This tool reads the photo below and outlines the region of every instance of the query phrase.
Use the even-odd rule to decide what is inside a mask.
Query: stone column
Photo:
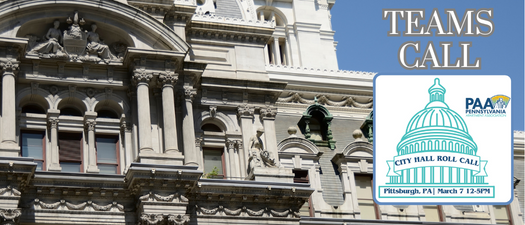
[[[178,74],[171,72],[166,72],[159,75],[159,80],[162,86],[162,101],[163,117],[163,121],[164,143],[165,153],[172,151],[178,152],[178,145],[176,123],[175,105],[174,94],[174,83],[176,83],[178,78]]]
[[[47,170],[50,171],[61,171],[61,168],[59,162],[59,151],[57,141],[58,143],[58,136],[57,132],[58,124],[59,121],[57,117],[52,117],[48,118],[48,123],[50,130],[50,137],[51,147],[49,152],[51,156],[51,161]]]
[[[11,59],[7,59],[9,60],[0,64],[3,70],[2,79],[2,121],[1,125],[2,131],[1,132],[2,136],[1,149],[3,156],[12,156],[14,157],[19,156],[20,149],[16,137],[16,110],[15,85],[15,81],[16,71],[19,67],[18,62]]]
[[[185,160],[183,165],[193,165],[198,166],[197,158],[198,159],[197,153],[195,146],[195,134],[193,112],[193,106],[192,102],[193,96],[197,93],[193,88],[189,86],[184,86],[185,101],[183,109],[183,130],[186,132],[183,132],[184,154]]]
[[[264,53],[265,63],[265,65],[269,65],[270,64],[270,60],[268,52],[268,48],[269,46],[270,45],[266,44],[263,49]]]
[[[274,158],[277,165],[281,164],[280,163],[279,160],[279,156],[277,150],[277,142],[275,126],[275,117],[277,112],[275,108],[269,106],[266,108],[262,108],[260,111],[260,116],[263,121],[264,133],[266,145],[265,148],[271,153]]]
[[[261,10],[259,13],[259,19],[260,21],[264,21],[265,20],[264,16],[264,12]]]
[[[97,122],[92,119],[90,119],[85,121],[85,127],[87,131],[88,135],[88,160],[87,172],[90,173],[99,173],[100,171],[98,168],[97,163],[97,159],[95,145],[95,127],[96,123]]]
[[[228,139],[226,142],[226,146],[228,154],[228,161],[227,165],[229,170],[228,179],[238,179],[239,175],[237,174],[237,170],[236,166],[238,166],[239,165],[235,163],[235,146],[236,142],[234,140]]]
[[[252,127],[254,115],[254,107],[249,105],[245,104],[238,107],[238,115],[240,118],[242,133],[242,143],[250,143],[250,139],[254,132]],[[244,178],[248,175],[247,171],[249,155],[249,148],[248,144],[244,144],[243,146],[239,148],[239,152],[240,164],[239,162],[240,170],[240,177]]]
[[[286,60],[286,65],[290,66],[294,66],[293,65],[291,58],[291,55],[290,44],[288,40],[288,39],[285,38],[284,42],[285,40],[284,48]]]
[[[276,65],[281,65],[281,57],[279,45],[279,39],[278,37],[274,37],[274,41],[273,48],[275,62],[273,63]]]
[[[149,83],[152,78],[153,77],[151,73],[148,73],[144,70],[138,70],[134,72],[133,78],[137,87],[137,109],[138,113],[139,143],[139,156],[141,151],[153,151],[152,147],[151,132],[151,119],[150,112],[149,89]]]

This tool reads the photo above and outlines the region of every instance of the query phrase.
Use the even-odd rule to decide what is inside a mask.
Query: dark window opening
[[[102,118],[114,118],[118,119],[119,118],[118,114],[110,110],[99,110],[97,113],[97,117]]]
[[[33,104],[29,104],[22,107],[22,113],[34,113],[45,114],[45,110],[41,107],[37,105]]]
[[[60,109],[60,115],[73,116],[82,116],[82,113],[78,110],[74,108],[68,107],[64,107],[66,108]]]
[[[209,123],[207,124],[202,125],[201,129],[204,131],[221,132],[222,132],[222,129],[216,125],[214,124]]]
[[[312,117],[310,120],[310,128],[312,136],[311,137],[312,139],[326,141],[327,137],[327,125],[324,121],[324,115],[322,112],[318,111],[314,111],[313,113],[312,111]]]

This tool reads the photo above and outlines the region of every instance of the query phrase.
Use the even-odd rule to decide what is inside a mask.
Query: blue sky
[[[473,0],[453,1],[447,0],[437,1],[401,0],[395,1],[383,0],[377,1],[337,0],[331,12],[332,16],[332,28],[336,31],[335,38],[338,43],[337,50],[339,69],[375,72],[382,74],[446,74],[469,75],[509,75],[512,80],[512,95],[511,95],[513,130],[524,130],[524,32],[524,1],[501,1]],[[488,37],[475,36],[471,37],[435,37],[409,37],[405,36],[391,37],[387,36],[390,26],[390,20],[382,20],[382,9],[425,9],[425,18],[420,24],[427,24],[430,14],[434,8],[438,9],[446,27],[446,18],[445,9],[455,9],[460,20],[467,9],[493,8],[494,33]],[[451,61],[461,56],[461,49],[458,42],[472,42],[470,49],[470,63],[474,62],[475,58],[481,58],[481,70],[408,70],[403,68],[398,61],[398,51],[401,45],[408,41],[421,41],[421,52],[417,54],[411,48],[407,51],[407,62],[413,62],[415,57],[422,57],[428,42],[432,41],[440,58],[442,57],[440,42],[446,41],[454,43],[451,49]],[[404,21],[400,21],[399,30],[404,32],[405,28]]]

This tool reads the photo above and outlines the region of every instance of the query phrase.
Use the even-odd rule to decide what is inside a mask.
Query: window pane
[[[222,157],[223,151],[221,150],[205,150],[207,149],[203,150],[204,160],[204,169],[205,173],[210,173],[215,169],[213,168],[217,168],[218,171],[218,175],[223,175]]]
[[[426,206],[423,206],[424,211],[425,213],[426,221],[428,221],[439,222],[440,220],[439,215],[438,206],[430,205]]]
[[[97,156],[97,162],[100,163],[117,163],[117,138],[96,138]]]
[[[100,171],[100,174],[117,174],[117,165],[109,165],[99,164],[98,167]]]
[[[58,141],[59,147],[59,158],[60,162],[66,161],[67,162],[80,162],[82,161],[81,150],[82,145],[81,147],[82,134],[80,133],[59,133],[58,137],[59,137]]]
[[[44,135],[40,133],[22,133],[22,141],[21,145],[22,149],[22,156],[25,157],[34,157],[32,158],[43,160],[43,137]]]
[[[60,162],[60,165],[62,169],[62,172],[80,172],[80,163],[66,162]]]

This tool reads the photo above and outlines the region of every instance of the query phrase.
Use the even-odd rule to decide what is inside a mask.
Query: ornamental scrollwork
[[[164,220],[164,216],[161,214],[150,214],[142,213],[140,217],[140,225],[155,225],[159,224]]]
[[[14,188],[10,186],[5,187],[7,188],[1,188],[0,191],[0,195],[9,196],[21,196],[21,192]]]
[[[187,215],[175,215],[171,214],[167,216],[168,224],[171,225],[185,225],[189,223],[190,217]]]
[[[19,209],[0,209],[0,217],[2,221],[2,224],[11,225],[17,224],[18,222],[18,220],[21,214],[21,210]]]

